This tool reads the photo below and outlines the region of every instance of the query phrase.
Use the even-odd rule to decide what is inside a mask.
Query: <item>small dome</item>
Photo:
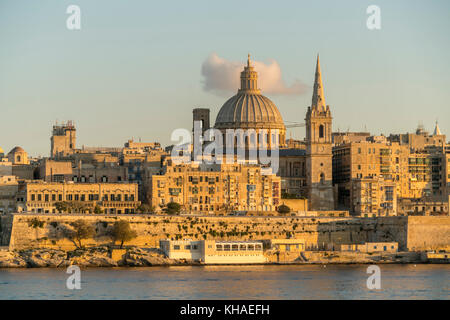
[[[13,148],[9,153],[10,154],[18,153],[21,152],[25,152],[24,149],[19,146],[17,146]]]

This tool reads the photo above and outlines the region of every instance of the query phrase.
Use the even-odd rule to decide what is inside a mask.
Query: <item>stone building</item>
[[[412,152],[419,152],[423,151],[429,147],[437,147],[444,148],[446,144],[446,135],[442,134],[437,121],[435,127],[433,134],[429,134],[424,128],[423,125],[419,125],[415,133],[397,134],[392,134],[388,137],[389,141],[397,142],[403,145],[407,145]]]
[[[48,182],[69,182],[71,181],[77,183],[79,182],[84,183],[114,183],[128,181],[128,168],[117,164],[109,163],[87,163],[79,162],[74,164],[72,161],[57,161],[48,159],[44,159],[38,167],[39,179]]]
[[[73,121],[67,121],[67,123],[59,124],[61,125],[56,124],[53,126],[52,135],[50,139],[51,143],[50,157],[54,159],[62,157],[67,157],[75,152],[76,144],[76,130]]]
[[[160,240],[160,248],[168,258],[175,259],[184,259],[198,261],[207,264],[238,264],[263,263],[267,261],[263,251],[263,243],[260,241],[228,241],[206,240]]]
[[[364,140],[337,144],[333,147],[333,183],[337,189],[339,205],[349,208],[356,214],[360,213],[359,198],[357,194],[351,194],[360,187],[354,185],[361,179],[376,179],[383,178],[383,180],[395,183],[395,195],[398,202],[402,201],[402,205],[397,204],[397,214],[406,214],[411,211],[412,204],[418,200],[430,203],[448,201],[448,157],[445,149],[441,144],[445,139],[438,127],[435,131],[439,135],[430,137],[421,133],[405,135],[409,139],[399,141],[391,138],[384,140],[368,138]],[[428,137],[428,142],[422,139]]]
[[[353,179],[352,188],[353,186],[352,195],[352,211],[360,213],[363,217],[386,216],[397,215],[397,195],[395,182],[391,180],[385,180],[381,177],[370,177],[368,178]]]
[[[279,154],[279,169],[278,174],[281,178],[282,197],[301,198],[307,198],[309,194],[308,181],[307,182],[306,150],[303,149],[293,148],[291,149],[280,149]]]
[[[181,204],[183,211],[191,212],[214,213],[236,211],[275,211],[280,202],[281,193],[280,184],[280,178],[270,173],[262,174],[265,169],[258,165],[242,164],[186,164],[174,165],[170,160],[166,163],[164,174],[150,176],[151,186],[150,192],[152,204],[157,212],[162,210],[169,202],[175,202]]]
[[[12,163],[14,165],[27,165],[30,163],[29,161],[27,152],[22,148],[18,146],[17,146],[11,150],[8,154],[8,161]]]
[[[449,215],[449,199],[429,199],[431,198],[402,198],[398,200],[398,207],[400,212],[404,215],[422,215],[426,216],[435,215],[437,216],[442,215]]]
[[[138,189],[137,184],[131,183],[76,183],[54,182],[32,181],[26,181],[18,187],[20,188],[17,194],[17,208],[19,212],[48,213],[57,213],[57,203],[64,203],[69,204],[69,211],[84,213],[94,213],[96,205],[100,208],[102,212],[114,214],[135,213],[140,204],[137,200],[138,194]]]
[[[16,176],[6,175],[0,175],[0,214],[5,213],[10,213],[15,211],[16,207],[16,197],[18,190],[18,182]]]

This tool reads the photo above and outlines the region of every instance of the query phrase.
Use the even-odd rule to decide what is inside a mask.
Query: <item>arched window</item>
[[[323,138],[324,136],[324,127],[325,126],[321,125],[319,127],[319,138]]]
[[[320,175],[320,183],[323,184],[325,183],[325,175],[326,174],[322,173]]]

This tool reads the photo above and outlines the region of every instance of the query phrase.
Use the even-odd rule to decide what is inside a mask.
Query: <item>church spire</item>
[[[311,107],[312,109],[316,108],[318,112],[326,112],[326,104],[323,90],[323,86],[321,72],[319,57],[318,53],[317,58],[315,76],[314,89],[312,99],[312,103]]]
[[[440,135],[442,134],[438,125],[438,121],[436,121],[436,123],[434,133],[435,137],[436,135]]]

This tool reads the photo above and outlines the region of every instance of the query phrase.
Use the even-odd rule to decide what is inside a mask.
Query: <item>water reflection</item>
[[[181,266],[173,267],[90,269],[82,269],[82,290],[67,290],[65,284],[68,276],[63,269],[0,269],[0,299],[297,299],[449,299],[449,285],[450,265],[381,265],[381,290],[367,290],[366,283],[368,276],[365,265],[304,265],[302,266]]]

